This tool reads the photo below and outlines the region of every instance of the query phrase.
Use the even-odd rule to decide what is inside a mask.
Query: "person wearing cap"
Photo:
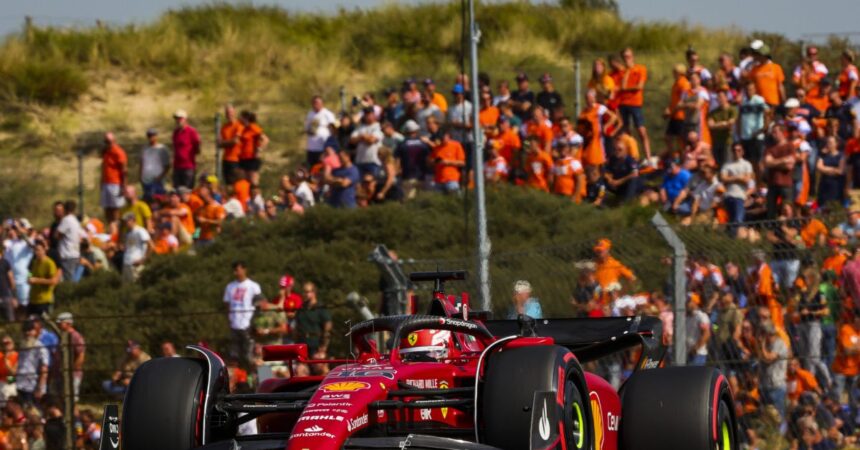
[[[218,141],[217,145],[222,149],[222,158],[221,162],[222,174],[226,182],[230,184],[234,182],[234,172],[239,166],[239,155],[241,151],[240,137],[244,127],[237,117],[235,109],[231,104],[224,105],[225,122],[219,131]]]
[[[448,103],[444,95],[438,92],[437,92],[435,83],[432,78],[427,78],[423,80],[424,90],[424,95],[429,99],[432,104],[439,108],[442,114],[446,114],[448,110]]]
[[[849,49],[845,49],[841,55],[841,64],[842,68],[838,77],[838,91],[839,95],[845,102],[857,96],[858,83],[860,83],[860,72],[855,65],[855,53]]]
[[[149,128],[146,133],[148,143],[141,152],[140,161],[140,169],[139,176],[143,191],[143,198],[148,202],[152,202],[155,195],[165,195],[164,180],[170,169],[170,156],[166,147],[162,144],[158,142],[158,131],[154,128]]]
[[[518,89],[511,94],[510,99],[514,109],[514,113],[523,121],[528,120],[531,116],[531,111],[536,102],[535,94],[529,89],[529,80],[528,76],[525,72],[521,72],[516,75],[517,88]]]
[[[151,356],[146,353],[138,342],[133,340],[129,340],[126,345],[126,352],[125,356],[118,364],[118,368],[113,374],[111,378],[103,382],[102,386],[105,392],[110,395],[119,398],[123,397],[127,389],[136,370],[144,363],[151,360]]]
[[[174,157],[173,162],[173,185],[175,189],[181,186],[193,188],[197,167],[196,158],[200,151],[200,138],[199,134],[195,128],[188,124],[188,115],[185,110],[179,109],[173,115],[175,126],[172,137]]]
[[[115,221],[119,216],[118,209],[125,205],[122,196],[122,186],[126,184],[128,169],[128,161],[126,153],[116,142],[114,134],[108,131],[104,136],[104,145],[102,153],[101,196],[101,205],[104,211],[105,218],[109,222]]]
[[[48,372],[50,363],[50,355],[48,349],[38,341],[38,330],[32,319],[22,323],[22,328],[24,339],[21,343],[18,354],[18,365],[15,379],[18,397],[23,405],[33,405],[47,393]]]
[[[450,130],[452,139],[460,143],[464,148],[468,152],[471,141],[472,117],[473,105],[466,99],[464,85],[456,83],[452,89],[452,94],[454,99],[453,104],[449,106],[447,117],[447,122],[450,127]]]
[[[379,150],[385,137],[372,106],[364,108],[364,113],[361,118],[361,124],[352,132],[349,143],[356,146],[355,159],[354,163],[361,175],[370,174],[376,178],[381,165],[378,155]]]
[[[283,343],[286,344],[294,343],[292,339],[292,332],[295,328],[296,324],[295,320],[297,311],[301,309],[303,304],[303,300],[300,294],[294,292],[295,278],[289,274],[285,274],[280,279],[278,285],[279,289],[278,296],[272,303],[279,305],[286,313],[288,332],[283,337]]]
[[[613,284],[620,284],[623,280],[631,284],[635,282],[637,278],[631,270],[611,255],[612,243],[609,239],[604,238],[598,240],[593,248],[595,267],[595,278],[603,291]]]
[[[312,167],[319,162],[325,147],[325,143],[331,134],[330,129],[330,125],[338,123],[334,113],[325,107],[323,99],[320,95],[314,95],[311,100],[311,108],[306,115],[304,123],[304,129],[306,137],[306,159],[308,167]]]
[[[432,150],[430,146],[423,140],[419,137],[420,127],[418,123],[410,119],[403,124],[404,140],[394,150],[394,157],[398,161],[401,172],[401,183],[404,194],[407,199],[414,198],[420,185],[422,184],[429,172],[427,165],[427,160]]]
[[[539,300],[532,295],[532,286],[527,280],[519,280],[514,283],[513,290],[512,304],[507,315],[507,319],[516,319],[520,315],[525,315],[535,319],[539,319],[543,318],[542,308]]]
[[[143,227],[138,224],[134,213],[129,212],[122,217],[124,228],[128,230],[124,236],[124,246],[122,273],[122,277],[125,282],[132,282],[136,281],[142,271],[147,260],[153,250],[153,243],[149,232]]]
[[[72,349],[72,360],[73,390],[77,401],[83,376],[83,368],[86,357],[86,343],[84,338],[78,330],[74,326],[74,318],[71,312],[63,312],[57,316],[56,321],[61,331],[68,334],[69,342]],[[61,380],[61,377],[57,376],[57,381]],[[59,364],[54,366],[59,368]]]
[[[768,105],[772,108],[777,108],[786,100],[786,95],[784,86],[785,78],[783,70],[780,65],[772,61],[770,57],[770,50],[768,46],[762,45],[758,49],[754,49],[754,58],[755,62],[750,70],[749,79],[755,83],[757,93],[762,96]]]
[[[562,96],[555,90],[552,77],[549,73],[545,73],[540,77],[541,91],[536,96],[536,103],[548,112],[553,112],[560,108],[564,107]]]
[[[246,264],[242,261],[236,261],[231,265],[235,279],[226,286],[223,297],[228,310],[228,318],[231,330],[230,347],[230,356],[236,358],[247,368],[251,368],[253,342],[250,335],[251,325],[255,310],[255,302],[263,299],[262,291],[260,285],[248,277]]]

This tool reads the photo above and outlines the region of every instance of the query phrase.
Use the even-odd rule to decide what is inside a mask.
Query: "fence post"
[[[575,91],[574,104],[576,117],[580,116],[581,110],[581,101],[582,97],[581,92],[581,65],[580,58],[576,57],[574,61],[575,83]]]
[[[64,440],[64,448],[69,450],[74,449],[75,439],[74,416],[74,404],[75,400],[74,396],[71,347],[71,342],[69,334],[61,330],[47,313],[43,313],[42,318],[43,323],[47,326],[60,337],[61,369],[63,396],[63,412],[65,433]]]
[[[673,341],[673,356],[674,364],[678,366],[685,366],[687,360],[686,337],[686,328],[685,324],[686,316],[686,263],[687,255],[686,248],[684,243],[661,214],[657,212],[650,221],[673,251],[672,264],[672,303],[674,320]]]

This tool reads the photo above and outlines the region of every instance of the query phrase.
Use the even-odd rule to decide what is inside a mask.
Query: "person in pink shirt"
[[[851,257],[844,265],[842,271],[842,285],[851,298],[855,309],[860,309],[860,247],[855,247]]]
[[[187,112],[180,109],[175,112],[173,116],[176,124],[173,134],[173,147],[174,153],[173,172],[173,179],[174,189],[184,186],[190,189],[194,188],[194,182],[196,174],[196,157],[200,152],[200,136],[196,129],[188,124]]]

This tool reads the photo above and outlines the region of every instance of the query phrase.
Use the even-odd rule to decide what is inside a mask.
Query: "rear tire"
[[[565,448],[573,450],[586,450],[592,448],[592,429],[590,402],[584,401],[586,388],[582,371],[577,361],[568,350],[557,346],[538,346],[517,348],[492,354],[488,357],[482,394],[484,402],[480,405],[483,421],[483,443],[506,450],[520,450],[529,448],[532,434],[532,411],[535,392],[546,391],[554,393],[553,400],[558,398],[557,392],[562,392],[563,406],[554,401],[556,416],[561,420],[561,438],[564,442],[550,448]],[[552,422],[553,432],[560,425]]]
[[[620,450],[734,450],[738,448],[736,419],[730,405],[734,404],[727,380],[718,369],[708,367],[673,367],[664,369],[646,370],[634,374],[621,389],[622,419],[620,423]]]
[[[175,449],[186,450],[200,445],[204,418],[203,407],[203,397],[207,376],[205,364],[202,360],[188,358],[161,358],[148,361],[138,368],[131,381],[125,396],[123,410],[121,439],[123,450]]]

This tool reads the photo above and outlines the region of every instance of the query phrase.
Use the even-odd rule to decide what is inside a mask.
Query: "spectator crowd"
[[[197,251],[218,239],[225,220],[271,220],[325,203],[337,208],[357,208],[379,203],[408,201],[424,190],[459,195],[472,187],[475,170],[482,170],[489,185],[508,184],[541,191],[599,208],[628,203],[656,206],[684,223],[722,224],[731,236],[773,246],[772,255],[756,254],[753,267],[690,258],[686,323],[690,364],[720,363],[728,367],[742,422],[767,416],[791,430],[796,448],[833,448],[853,444],[860,408],[860,253],[854,250],[860,238],[860,212],[851,212],[848,221],[829,229],[816,215],[852,207],[860,198],[860,78],[853,51],[842,51],[840,67],[826,67],[812,46],[797,66],[787,71],[771,59],[769,46],[758,39],[734,55],[724,52],[710,68],[691,47],[672,71],[672,89],[658,98],[645,98],[649,68],[637,63],[633,48],[594,61],[581,111],[576,115],[545,72],[535,93],[528,73],[516,73],[514,83],[478,76],[478,105],[472,105],[469,77],[458,75],[448,96],[438,91],[434,79],[406,79],[400,87],[354,97],[350,111],[331,112],[321,96],[313,96],[304,124],[305,161],[278,181],[277,193],[261,191],[261,172],[270,142],[255,113],[226,106],[217,144],[221,152],[220,177],[200,169],[201,138],[184,110],[176,110],[168,148],[157,129],[148,129],[135,176],[129,174],[129,156],[111,131],[103,134],[99,216],[87,215],[72,201],[56,201],[50,226],[40,229],[21,217],[3,222],[0,267],[0,312],[7,321],[22,320],[22,339],[14,363],[7,359],[15,340],[4,336],[0,380],[16,380],[14,394],[0,381],[5,414],[30,441],[42,439],[50,419],[61,413],[50,401],[56,342],[44,342],[42,321],[54,314],[54,287],[105,270],[117,271],[129,283],[136,281],[152,256]],[[285,368],[262,362],[260,345],[283,342],[307,342],[311,356],[327,358],[332,326],[331,315],[317,300],[317,286],[306,280],[295,293],[296,279],[284,274],[272,296],[249,277],[247,265],[239,260],[223,296],[230,326],[229,364],[238,384],[252,385],[255,370],[281,374]],[[661,316],[670,332],[674,318],[665,293],[635,294],[633,272],[609,255],[613,243],[602,239],[595,247],[595,260],[582,268],[572,307],[581,315],[595,317],[643,312]],[[122,395],[134,368],[149,358],[137,342],[128,342],[127,357],[102,387],[110,395]],[[649,135],[643,110],[647,103],[664,105],[665,132],[661,138]],[[527,280],[516,283],[513,311],[542,311]],[[75,373],[76,393],[83,375],[85,343],[78,333]],[[822,265],[804,256],[811,248],[828,253]],[[54,318],[74,333],[72,316],[60,314]],[[83,429],[95,430],[91,415],[79,414]],[[619,380],[631,368],[627,362],[613,368]],[[476,144],[484,156],[484,167],[473,164]],[[324,374],[325,365],[302,369]],[[28,419],[31,405],[42,418]],[[748,430],[747,442],[754,446],[756,434]],[[176,355],[171,343],[164,356]],[[481,142],[472,140],[477,126]],[[20,438],[8,432],[8,443]]]

